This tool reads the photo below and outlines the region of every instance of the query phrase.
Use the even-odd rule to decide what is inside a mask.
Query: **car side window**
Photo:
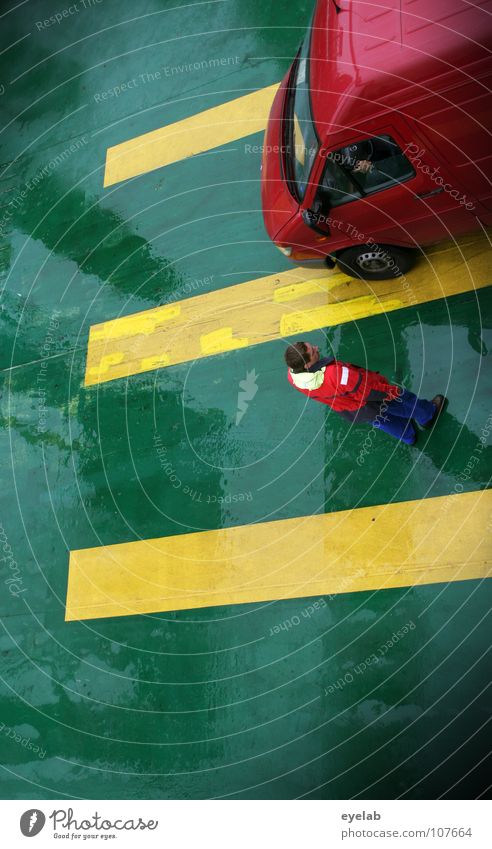
[[[415,176],[415,172],[410,162],[392,137],[388,134],[366,139],[327,154],[325,167],[316,198],[325,206],[334,207],[391,187],[397,183],[405,182]]]
[[[321,201],[323,205],[332,208],[337,206],[362,197],[359,187],[351,177],[350,172],[337,163],[335,160],[327,157],[326,164],[316,197]]]

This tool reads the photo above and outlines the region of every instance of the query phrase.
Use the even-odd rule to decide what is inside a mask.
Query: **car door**
[[[346,146],[323,150],[324,161],[319,181],[305,203],[307,209],[312,208],[322,213],[322,218],[330,217],[330,229],[336,238],[342,234],[353,243],[371,240],[378,243],[397,244],[410,247],[420,244],[427,244],[468,231],[476,226],[472,210],[473,200],[465,196],[461,188],[454,185],[439,161],[417,143],[404,138],[394,126],[383,126],[373,136],[359,134],[348,139]],[[371,169],[365,174],[358,172],[350,158],[351,151],[365,148],[372,138],[379,144],[386,142],[391,151],[390,156],[371,162]],[[313,246],[317,239],[313,233]]]

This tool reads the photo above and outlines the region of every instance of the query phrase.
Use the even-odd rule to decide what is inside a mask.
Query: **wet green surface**
[[[347,798],[358,794],[370,798],[391,798],[406,792],[413,798],[440,795],[482,758],[486,750],[487,696],[483,693],[488,665],[483,655],[488,645],[487,610],[487,599],[474,581],[443,587],[337,597],[307,618],[308,602],[274,603],[259,613],[254,606],[108,622],[64,625],[60,614],[27,614],[10,618],[1,646],[9,662],[9,685],[29,702],[23,705],[9,688],[3,696],[3,720],[43,744],[45,758],[33,758],[12,740],[4,743],[6,765],[25,782],[6,772],[2,791],[9,796],[180,798],[232,795],[245,798],[286,798],[310,793],[313,798]],[[413,627],[380,662],[358,673],[354,671],[406,624]],[[487,785],[484,766],[449,793],[460,799]],[[270,636],[270,629],[298,615],[302,622],[284,633]]]
[[[443,390],[451,400],[438,430],[412,450],[376,433],[363,466],[354,462],[368,435],[289,389],[282,364],[283,343],[272,343],[87,389],[83,387],[87,333],[90,324],[160,304],[188,282],[200,293],[289,267],[266,239],[259,210],[259,155],[246,154],[243,141],[103,191],[102,176],[106,147],[281,79],[313,8],[311,3],[262,4],[249,0],[174,9],[179,3],[146,4],[138,21],[119,25],[130,13],[108,2],[40,31],[34,24],[54,11],[40,2],[33,13],[20,9],[6,17],[10,42],[31,31],[31,36],[0,58],[7,92],[1,101],[13,126],[2,134],[1,220],[12,197],[22,197],[4,229],[0,253],[4,289],[1,318],[1,524],[6,536],[4,572],[8,577],[13,556],[21,573],[18,598],[2,583],[1,793],[14,798],[209,798],[318,798],[471,797],[487,787],[487,710],[488,584],[476,581],[325,598],[314,611],[309,599],[80,623],[63,622],[69,549],[455,493],[490,413],[491,288],[310,334],[322,350],[380,371],[426,397]],[[197,60],[231,56],[241,60],[229,69],[179,73],[140,86],[102,104],[94,95],[139,75]],[[239,425],[235,425],[239,383],[254,368],[259,389]],[[467,492],[489,486],[490,446],[462,485]],[[86,139],[22,198],[25,185],[74,140]],[[378,662],[359,667],[409,622],[413,626]],[[172,487],[158,456],[157,433],[180,485]],[[10,728],[42,749],[40,753],[7,735]]]
[[[186,4],[150,4],[147,14],[139,7],[141,21],[116,24],[114,4],[104,3],[35,34],[4,56],[0,74],[7,81],[23,74],[8,90],[8,127],[0,137],[0,160],[2,164],[0,215],[0,267],[8,275],[4,304],[6,331],[0,341],[0,365],[31,362],[43,341],[53,309],[63,309],[63,331],[54,342],[53,351],[85,346],[89,324],[156,305],[189,282],[200,292],[229,285],[254,276],[289,267],[265,236],[260,213],[259,184],[261,153],[248,153],[244,145],[261,145],[260,134],[111,188],[101,188],[107,147],[278,81],[285,73],[304,31],[311,3],[296,3],[295,20],[286,19],[286,6],[221,1],[190,6]],[[7,18],[13,42],[33,26],[31,16],[20,12]],[[135,79],[137,86],[103,101],[102,94]],[[211,62],[207,69],[185,70],[193,63]],[[120,6],[116,12],[122,21],[133,17]],[[19,201],[10,208],[11,217],[3,218],[9,201]],[[214,63],[223,59],[232,64],[216,67]],[[161,79],[145,80],[159,71]],[[67,51],[72,39],[82,40]],[[39,21],[44,4],[38,4]]]

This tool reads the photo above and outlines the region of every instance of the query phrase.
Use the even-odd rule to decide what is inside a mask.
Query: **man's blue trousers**
[[[428,423],[433,417],[436,411],[435,406],[429,401],[420,398],[404,388],[401,395],[396,399],[383,403],[380,413],[373,422],[373,426],[379,428],[407,444],[412,444],[416,438],[415,429],[411,420],[413,418],[422,426]]]

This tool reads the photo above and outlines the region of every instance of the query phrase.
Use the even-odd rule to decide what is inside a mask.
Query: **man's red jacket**
[[[377,372],[367,370],[359,366],[345,362],[323,359],[313,367],[315,371],[304,371],[297,374],[288,369],[288,380],[296,389],[309,397],[324,403],[351,420],[373,420],[378,413],[382,403],[398,397],[400,389]]]

